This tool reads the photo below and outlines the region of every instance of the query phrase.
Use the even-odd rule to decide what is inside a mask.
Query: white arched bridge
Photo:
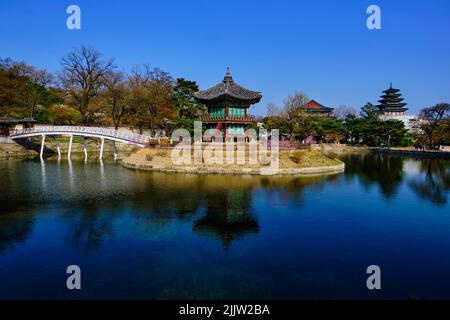
[[[68,152],[68,158],[70,158],[71,153],[73,136],[80,136],[83,138],[83,142],[85,155],[87,157],[86,137],[93,138],[97,138],[101,139],[100,158],[103,158],[104,140],[110,140],[114,142],[114,155],[116,156],[115,142],[125,143],[143,147],[150,141],[151,137],[147,135],[136,134],[131,132],[97,127],[69,126],[40,126],[37,127],[21,129],[17,129],[10,132],[10,137],[13,139],[21,139],[35,137],[42,137],[40,156],[43,157],[44,145],[46,136],[70,136]],[[57,145],[59,157],[61,154],[61,149],[58,141]]]

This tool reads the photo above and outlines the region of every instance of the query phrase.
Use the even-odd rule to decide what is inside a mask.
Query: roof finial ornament
[[[228,66],[227,69],[226,74],[224,78],[224,82],[232,82],[233,80],[230,72],[230,68]]]
[[[392,80],[390,83],[390,89],[392,89]]]

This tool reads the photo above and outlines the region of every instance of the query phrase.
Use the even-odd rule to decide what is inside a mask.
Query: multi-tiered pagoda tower
[[[377,106],[380,111],[382,116],[386,117],[393,116],[403,116],[408,109],[404,107],[408,104],[401,102],[404,100],[401,96],[399,89],[394,89],[391,82],[390,88],[384,91],[383,90],[384,95],[382,95],[379,101],[380,105]]]
[[[202,121],[206,124],[207,129],[216,129],[220,131],[225,140],[233,140],[236,138],[246,138],[248,129],[254,121],[254,116],[249,115],[248,110],[251,105],[259,102],[262,97],[260,93],[243,88],[233,81],[228,67],[223,81],[212,88],[194,93],[194,99],[199,102],[205,104],[208,109],[208,114],[202,117]]]

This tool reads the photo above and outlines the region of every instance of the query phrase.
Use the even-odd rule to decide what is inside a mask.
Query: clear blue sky
[[[243,86],[263,92],[263,99],[252,112],[263,115],[269,102],[280,104],[288,94],[298,90],[328,106],[348,105],[358,109],[367,101],[377,102],[381,92],[389,86],[390,81],[402,91],[412,113],[438,102],[450,102],[450,0],[370,0],[301,0],[286,1],[282,0],[172,1],[58,0],[0,1],[0,56],[26,61],[34,66],[54,71],[58,70],[60,58],[72,49],[82,44],[94,47],[106,57],[114,57],[117,65],[126,70],[135,64],[146,63],[163,69],[175,76],[197,81],[203,90],[222,80],[226,67],[230,66],[234,79]],[[80,5],[82,12],[82,30],[69,31],[66,27],[66,8],[71,4]],[[382,11],[382,29],[374,31],[366,29],[366,10],[369,4],[378,4]]]

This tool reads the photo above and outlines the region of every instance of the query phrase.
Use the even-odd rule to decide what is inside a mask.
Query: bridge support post
[[[113,142],[113,146],[114,160],[118,159],[117,158],[117,153],[116,144],[114,140]]]
[[[70,136],[68,151],[68,159],[70,160],[72,145],[73,139],[73,135]]]
[[[83,144],[85,157],[85,161],[87,158],[87,144],[86,139],[87,138],[83,137]]]
[[[102,138],[101,141],[100,155],[100,159],[104,158],[103,157],[104,144],[105,140],[106,139]]]
[[[47,136],[43,135],[42,136],[41,146],[40,153],[40,157],[42,160],[43,156],[43,153],[45,145],[45,137]]]
[[[57,145],[58,159],[60,159],[61,155],[61,148],[59,140],[57,140]]]

